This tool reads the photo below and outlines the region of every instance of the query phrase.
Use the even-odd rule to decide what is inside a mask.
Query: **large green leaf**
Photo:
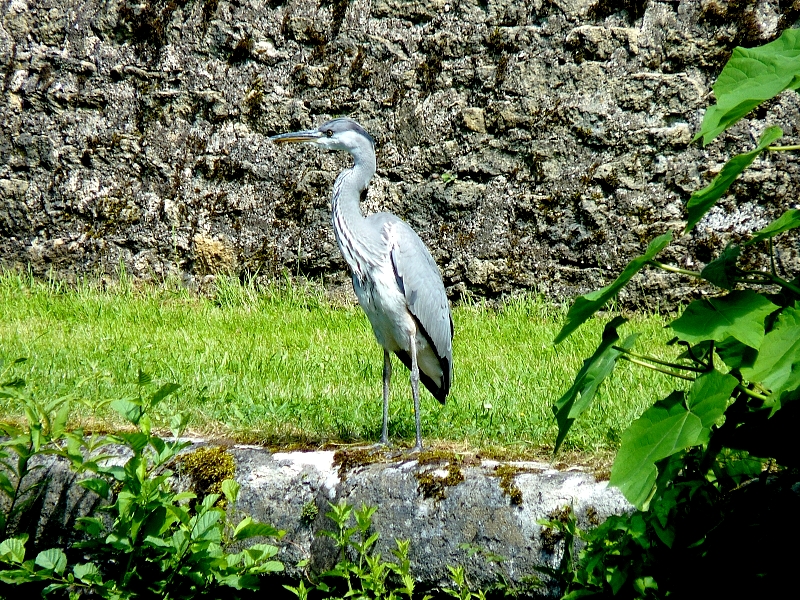
[[[733,289],[735,282],[734,278],[737,273],[737,260],[742,250],[737,245],[727,245],[720,257],[709,263],[706,266],[701,272],[701,276],[711,283],[721,288],[728,290]]]
[[[645,253],[629,262],[623,271],[613,283],[603,288],[577,298],[569,310],[566,318],[566,322],[554,340],[555,345],[560,343],[584,322],[600,309],[624,287],[632,277],[668,245],[672,238],[672,233],[668,232],[651,241]]]
[[[143,409],[140,403],[126,399],[119,399],[110,403],[110,407],[134,425],[138,424],[143,414]]]
[[[683,233],[688,233],[702,218],[713,205],[719,200],[742,171],[752,163],[758,155],[762,153],[767,147],[783,135],[782,130],[776,125],[765,129],[756,148],[749,152],[737,155],[730,159],[708,186],[693,193],[687,204],[687,224]]]
[[[687,406],[689,410],[700,418],[703,428],[707,431],[723,414],[733,391],[738,384],[738,380],[732,376],[715,370],[698,377],[691,387],[687,400]]]
[[[782,394],[800,387],[800,305],[784,309],[778,318],[773,328],[764,338],[753,366],[741,369],[742,376],[751,381],[758,382],[771,391],[774,399],[779,402]]]
[[[654,463],[694,444],[702,432],[702,423],[698,416],[690,414],[684,404],[684,393],[676,390],[666,398],[654,404],[623,433],[620,449],[612,467],[610,484],[620,489],[627,499],[638,508],[643,508],[648,500],[655,485],[658,472]]]
[[[620,449],[612,468],[610,484],[619,488],[629,501],[641,510],[645,508],[654,490],[658,474],[656,463],[687,448],[707,442],[711,425],[725,412],[731,393],[738,382],[734,377],[714,371],[699,377],[694,383],[685,402],[684,392],[677,391],[652,406],[623,433]]]
[[[694,139],[703,138],[703,143],[707,144],[723,131],[744,116],[761,103],[775,96],[786,89],[797,89],[800,84],[800,29],[787,29],[777,40],[759,47],[749,49],[738,47],[734,49],[730,59],[723,69],[713,87],[717,104],[709,108],[704,117],[700,130]]]
[[[210,510],[197,516],[191,534],[191,539],[199,541],[221,541],[221,534],[219,529],[217,523],[221,517],[221,513],[216,510]]]
[[[270,537],[280,537],[285,533],[265,523],[255,522],[251,517],[246,517],[236,526],[234,533],[234,539],[237,541],[259,536]]]
[[[53,548],[39,553],[35,560],[35,564],[45,569],[61,575],[64,571],[67,565],[67,557],[61,549]]]
[[[585,360],[583,366],[577,375],[573,384],[565,394],[553,405],[552,409],[556,417],[559,429],[553,453],[557,452],[572,424],[579,415],[589,407],[601,383],[612,371],[621,352],[613,348],[619,338],[616,329],[627,320],[618,316],[608,323],[604,329],[601,343],[591,357]],[[632,346],[637,336],[634,334],[625,339],[621,347],[628,349]]]
[[[693,301],[678,319],[669,324],[681,340],[694,344],[707,340],[721,342],[727,338],[732,337],[753,348],[758,349],[764,336],[764,319],[778,307],[763,296],[749,290],[732,292],[722,297]]]
[[[73,571],[75,578],[89,584],[102,584],[102,577],[98,568],[94,563],[85,563],[83,564],[77,564],[73,567]]]
[[[800,209],[792,209],[787,211],[780,217],[762,229],[754,233],[754,237],[744,245],[750,245],[775,236],[785,231],[800,227]]]
[[[24,560],[25,552],[25,545],[28,539],[28,534],[23,534],[16,537],[6,539],[0,542],[0,560],[11,563],[22,564]]]

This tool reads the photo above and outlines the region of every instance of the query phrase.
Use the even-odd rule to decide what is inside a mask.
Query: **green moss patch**
[[[187,475],[191,481],[191,489],[197,494],[199,502],[209,494],[223,494],[221,485],[224,480],[233,478],[235,474],[235,463],[232,454],[223,447],[216,447],[199,447],[195,451],[182,455],[176,459],[182,474]],[[220,498],[217,504],[224,505],[224,498]]]

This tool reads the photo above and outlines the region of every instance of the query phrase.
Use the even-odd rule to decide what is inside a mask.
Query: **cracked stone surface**
[[[535,566],[557,566],[564,541],[544,533],[537,520],[555,518],[565,506],[571,506],[582,528],[595,525],[611,515],[633,510],[620,493],[579,466],[559,470],[546,463],[532,462],[499,463],[493,460],[459,459],[454,454],[420,464],[412,455],[380,456],[379,462],[353,463],[344,468],[336,463],[333,451],[271,453],[257,446],[234,446],[226,448],[233,456],[241,489],[237,510],[285,531],[278,557],[285,565],[288,577],[301,577],[297,562],[308,558],[311,570],[331,569],[337,557],[333,541],[320,532],[336,528],[325,514],[330,510],[329,504],[344,501],[358,509],[362,504],[378,507],[372,519],[373,531],[381,534],[374,550],[389,558],[396,539],[409,539],[412,574],[423,587],[450,586],[448,566],[464,565],[472,585],[489,586],[501,573],[511,584],[520,584],[525,576],[535,575]],[[93,512],[100,504],[98,497],[80,486],[64,462],[46,456],[46,468],[35,472],[48,479],[38,500],[21,518],[16,531],[28,531],[37,549],[45,549],[75,536],[74,527],[77,517]],[[425,474],[441,479],[451,472],[451,465],[460,476],[441,486],[439,494],[427,494],[422,481]],[[515,501],[501,485],[497,466],[510,470],[507,481],[520,492]],[[303,519],[304,507],[314,504],[318,510],[313,519]],[[486,560],[489,553],[506,557],[501,563]],[[188,452],[207,443],[196,439]],[[472,553],[468,548],[480,548],[482,552]]]

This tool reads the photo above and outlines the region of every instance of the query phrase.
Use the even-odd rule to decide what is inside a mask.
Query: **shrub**
[[[792,487],[800,478],[800,458],[794,437],[800,421],[800,276],[777,273],[772,238],[800,227],[800,210],[792,209],[759,231],[742,245],[728,245],[698,273],[655,261],[674,235],[670,231],[652,241],[643,255],[634,259],[611,285],[576,299],[555,342],[560,342],[606,304],[645,265],[694,277],[721,290],[718,295],[690,302],[681,316],[671,322],[675,361],[664,361],[632,352],[637,334],[620,339],[617,330],[626,320],[616,316],[606,326],[601,344],[580,370],[572,386],[553,407],[559,426],[556,452],[572,424],[593,401],[596,390],[621,358],[691,383],[653,404],[624,432],[609,483],[619,488],[636,509],[631,515],[612,517],[592,532],[572,532],[589,542],[576,564],[561,563],[566,598],[593,595],[642,598],[667,596],[690,597],[712,593],[721,596],[766,595],[788,586],[792,566],[790,554],[781,551],[800,531],[796,514],[800,499]],[[800,86],[800,30],[786,30],[778,40],[756,49],[736,49],[714,86],[718,104],[708,110],[697,137],[707,143],[762,102],[787,89]],[[779,127],[766,127],[755,149],[730,159],[711,183],[688,200],[686,234],[697,224],[743,170],[764,152],[800,149],[772,146],[783,134]],[[768,262],[763,269],[745,269],[738,264],[741,252],[757,245],[766,246]]]
[[[0,394],[18,401],[24,410],[25,424],[1,423],[0,430],[9,438],[0,443],[0,492],[7,497],[7,507],[0,517],[2,540],[0,544],[0,581],[22,589],[40,590],[43,596],[78,598],[83,594],[108,599],[217,597],[219,588],[229,588],[226,597],[237,598],[236,591],[259,589],[259,575],[282,570],[284,566],[273,558],[279,550],[272,544],[258,543],[234,553],[231,546],[256,537],[279,538],[284,533],[245,516],[234,522],[232,518],[240,487],[232,478],[221,482],[221,493],[209,493],[195,504],[196,493],[175,490],[170,467],[189,444],[179,440],[188,418],[178,415],[171,420],[172,439],[165,440],[152,433],[151,409],[179,388],[167,383],[148,395],[141,393],[150,385],[150,377],[139,372],[139,397],[115,401],[111,405],[134,427],[134,431],[105,436],[86,436],[82,430],[68,431],[69,401],[62,399],[42,404],[25,392],[25,382],[18,379],[0,382]],[[32,503],[45,478],[33,476],[45,454],[64,458],[80,477],[78,484],[98,495],[105,503],[100,509],[106,516],[91,515],[77,519],[76,528],[84,537],[66,549],[50,548],[28,558],[28,534],[6,537],[19,515]],[[126,449],[126,459],[109,450],[120,445]],[[223,495],[230,509],[228,513],[218,505]]]

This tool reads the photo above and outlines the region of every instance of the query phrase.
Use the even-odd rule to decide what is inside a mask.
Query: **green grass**
[[[106,404],[114,399],[136,395],[139,369],[153,376],[155,384],[175,382],[183,387],[158,407],[157,417],[165,424],[175,412],[190,411],[190,428],[197,433],[272,444],[376,441],[380,435],[382,352],[374,339],[367,320],[358,307],[336,305],[317,288],[286,283],[260,286],[220,277],[213,297],[195,295],[173,284],[135,287],[124,278],[107,289],[96,283],[69,288],[10,272],[0,274],[0,358],[6,363],[4,378],[21,377],[28,382],[28,391],[39,399],[68,396],[75,403],[72,425],[109,429],[121,424]],[[422,401],[423,437],[427,442],[524,451],[553,445],[556,430],[550,406],[569,387],[584,358],[596,348],[604,320],[593,320],[556,348],[550,343],[560,326],[565,310],[529,296],[509,300],[497,308],[476,304],[455,306],[454,384],[446,406],[441,406],[424,390]],[[612,382],[603,385],[593,408],[574,425],[564,447],[582,451],[614,449],[624,428],[655,399],[665,396],[675,385],[671,378],[622,362]],[[390,437],[397,442],[413,441],[414,424],[407,370],[396,360],[390,408]],[[650,349],[668,339],[663,317],[636,315],[626,329],[644,332],[637,347]],[[16,407],[0,397],[0,415],[15,416]],[[21,356],[26,362],[10,364]]]

